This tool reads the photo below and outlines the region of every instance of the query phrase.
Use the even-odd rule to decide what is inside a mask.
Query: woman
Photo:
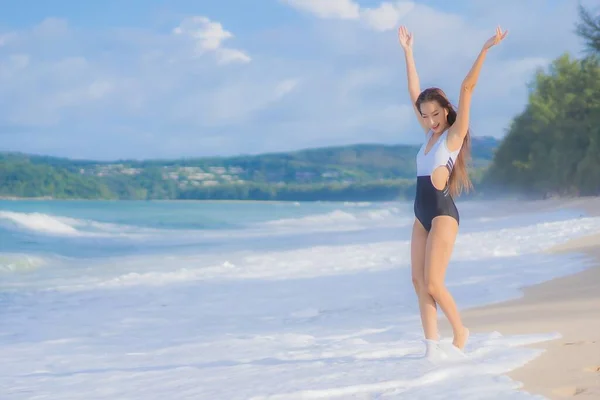
[[[425,140],[417,155],[417,187],[414,205],[415,219],[413,226],[411,242],[411,259],[412,279],[418,299],[425,340],[430,344],[439,341],[437,322],[437,304],[439,304],[453,329],[453,345],[463,351],[470,332],[463,324],[454,300],[444,284],[445,273],[454,245],[459,225],[459,214],[453,199],[464,189],[468,191],[472,186],[468,176],[466,164],[470,155],[469,114],[472,94],[488,49],[502,41],[508,32],[497,28],[495,35],[486,41],[473,66],[462,83],[457,111],[453,108],[444,92],[436,87],[421,91],[412,51],[413,37],[403,25],[399,30],[399,40],[405,54],[409,94],[416,114],[425,134]]]

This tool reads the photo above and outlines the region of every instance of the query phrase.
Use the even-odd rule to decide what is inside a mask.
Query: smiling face
[[[448,110],[444,108],[435,100],[425,101],[420,104],[420,110],[422,117],[426,122],[430,129],[435,133],[441,133],[449,126],[447,118],[448,114]]]

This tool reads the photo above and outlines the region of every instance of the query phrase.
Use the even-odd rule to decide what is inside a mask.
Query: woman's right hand
[[[506,36],[508,32],[507,30],[503,32],[499,25],[496,29],[496,34],[490,38],[486,41],[483,47],[483,50],[487,50],[492,47],[500,43]]]
[[[405,26],[401,26],[398,31],[398,35],[399,41],[401,46],[405,51],[412,48],[413,42],[413,37],[412,33],[408,32],[408,31]]]

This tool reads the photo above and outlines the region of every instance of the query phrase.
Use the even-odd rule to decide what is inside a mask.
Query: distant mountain
[[[394,196],[394,190],[411,185],[416,172],[415,159],[419,146],[405,145],[357,144],[353,145],[307,149],[297,151],[225,157],[207,157],[161,160],[125,160],[111,161],[77,160],[65,158],[17,153],[0,153],[0,196],[78,198],[163,199],[194,198],[278,199],[286,192],[285,199],[331,199],[331,191],[334,186],[341,197],[352,196],[357,186],[362,187],[360,197],[378,197],[369,188],[384,186],[389,189],[385,197]],[[499,142],[492,137],[472,137],[472,163],[476,171],[486,167],[491,161]]]

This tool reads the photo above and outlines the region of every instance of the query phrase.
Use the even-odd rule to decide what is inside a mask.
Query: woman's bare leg
[[[429,233],[426,246],[425,259],[425,283],[427,287],[427,292],[433,297],[444,313],[452,327],[454,336],[453,344],[458,348],[463,349],[468,338],[468,331],[463,324],[455,302],[452,296],[444,284],[446,271],[453,249],[458,230],[458,223],[454,218],[447,216],[439,216],[433,219],[432,227]]]
[[[415,220],[413,226],[411,244],[411,262],[412,280],[418,299],[419,306],[424,335],[426,339],[435,340],[439,340],[437,322],[437,307],[433,297],[428,293],[425,277],[425,255],[428,233],[419,221]]]

